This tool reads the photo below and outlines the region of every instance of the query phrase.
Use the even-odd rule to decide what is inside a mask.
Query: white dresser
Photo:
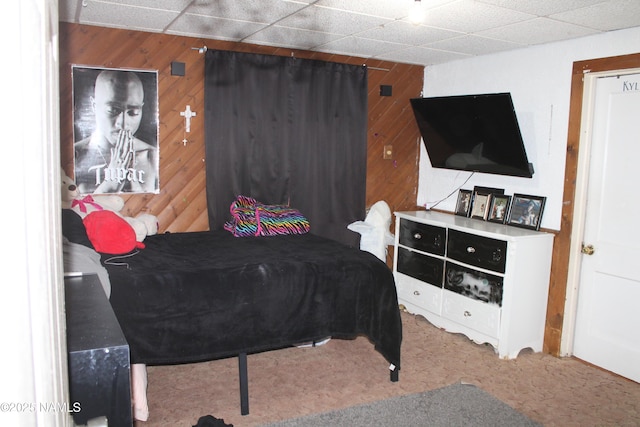
[[[394,259],[394,272],[399,302],[410,313],[422,315],[436,326],[453,333],[461,333],[478,343],[490,343],[501,358],[515,358],[524,347],[541,352],[543,343],[553,241],[553,234],[530,230],[432,211],[396,212],[396,225]]]

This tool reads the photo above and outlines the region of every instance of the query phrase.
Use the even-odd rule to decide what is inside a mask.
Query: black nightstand
[[[70,390],[70,408],[80,407],[80,411],[73,413],[74,423],[85,424],[90,419],[101,416],[106,416],[110,426],[132,426],[132,415],[129,347],[97,275],[93,274],[65,278],[65,290],[68,362]]]

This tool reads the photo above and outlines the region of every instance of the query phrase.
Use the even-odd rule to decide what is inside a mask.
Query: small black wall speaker
[[[392,86],[390,85],[380,85],[380,96],[392,96]]]
[[[185,63],[181,62],[177,62],[173,61],[175,62],[171,62],[171,75],[178,76],[185,76]]]

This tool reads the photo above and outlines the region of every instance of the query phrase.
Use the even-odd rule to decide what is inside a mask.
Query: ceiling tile
[[[535,15],[541,17],[546,17],[552,14],[583,7],[598,3],[602,3],[604,0],[517,0],[477,0],[480,2],[497,6],[521,12]]]
[[[95,2],[113,3],[123,5],[128,5],[141,7],[145,7],[151,9],[157,9],[171,11],[181,11],[190,4],[193,0],[110,0],[106,1],[102,0],[80,0],[80,3],[85,3],[89,4]]]
[[[507,9],[472,0],[459,0],[459,1],[448,3],[444,5],[427,10],[425,19],[423,24],[430,26],[449,29],[455,31],[470,33],[523,21],[534,18],[535,16],[528,14]]]
[[[400,43],[417,46],[449,38],[460,36],[461,33],[448,30],[420,25],[414,25],[404,21],[392,21],[382,26],[378,26],[358,33],[357,36],[372,39]]]
[[[571,11],[564,12],[552,15],[551,18],[603,31],[634,27],[640,25],[640,1],[636,0],[610,0],[610,1]]]
[[[295,49],[310,50],[315,50],[316,47],[326,44],[343,36],[314,31],[278,26],[271,26],[261,30],[244,39],[245,42],[265,45],[264,44],[283,47],[291,47],[295,46]],[[295,43],[291,42],[295,39]]]
[[[410,9],[415,6],[416,0],[351,0],[347,1],[341,0],[319,0],[315,5],[322,7],[334,8],[335,9],[391,19],[399,19],[406,18],[409,14]],[[452,0],[424,0],[423,6],[435,6],[449,2]]]
[[[471,35],[467,35],[427,44],[425,47],[442,50],[459,52],[471,55],[480,55],[499,52],[522,47],[524,45],[510,42]]]
[[[142,7],[119,4],[94,1],[89,1],[86,6],[82,6],[78,22],[87,24],[113,26],[132,29],[152,31],[161,31],[174,19],[178,16],[179,12],[175,11],[155,10]]]
[[[294,28],[298,28],[316,31],[322,31],[335,34],[348,35],[362,31],[378,25],[382,25],[392,21],[388,19],[375,17],[366,15],[344,12],[331,9],[312,6],[290,16],[278,22],[278,25]]]
[[[535,19],[485,31],[479,32],[476,35],[510,42],[525,45],[532,45],[585,36],[597,33],[597,31],[583,27],[557,21],[546,18],[537,18]]]
[[[198,0],[187,9],[187,13],[243,21],[270,24],[308,7],[308,5],[299,3],[287,2],[280,0],[263,0],[252,2],[248,1],[226,0]]]
[[[360,56],[364,58],[367,58],[403,49],[404,45],[377,40],[367,39],[352,36],[348,36],[317,47],[316,50],[324,52],[355,56]]]
[[[245,22],[241,25],[235,21],[199,15],[185,14],[180,17],[173,22],[166,32],[170,34],[178,34],[224,40],[239,41],[264,28],[267,25],[255,23]]]
[[[419,47],[411,47],[397,52],[393,52],[376,56],[375,58],[378,59],[404,63],[423,65],[432,65],[465,58],[470,56],[454,52],[443,51]]]

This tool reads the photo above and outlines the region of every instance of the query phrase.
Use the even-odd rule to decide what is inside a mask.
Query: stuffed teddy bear
[[[89,195],[81,196],[74,180],[68,176],[61,169],[61,190],[62,208],[67,209],[71,209],[83,218],[93,211],[108,210],[118,213],[124,206],[124,201],[120,196],[104,195]]]
[[[158,220],[154,215],[148,214],[141,214],[136,217],[126,217],[120,213],[124,206],[124,198],[114,195],[80,195],[74,180],[67,176],[63,169],[61,175],[62,208],[69,209],[75,212],[83,219],[93,212],[106,210],[113,212],[126,221],[133,229],[137,241],[142,242],[149,235],[157,234],[158,226]]]
[[[79,195],[79,191],[76,185],[74,180],[67,176],[63,169],[61,172],[61,191],[62,209],[71,209],[71,205],[74,199],[76,199]]]

